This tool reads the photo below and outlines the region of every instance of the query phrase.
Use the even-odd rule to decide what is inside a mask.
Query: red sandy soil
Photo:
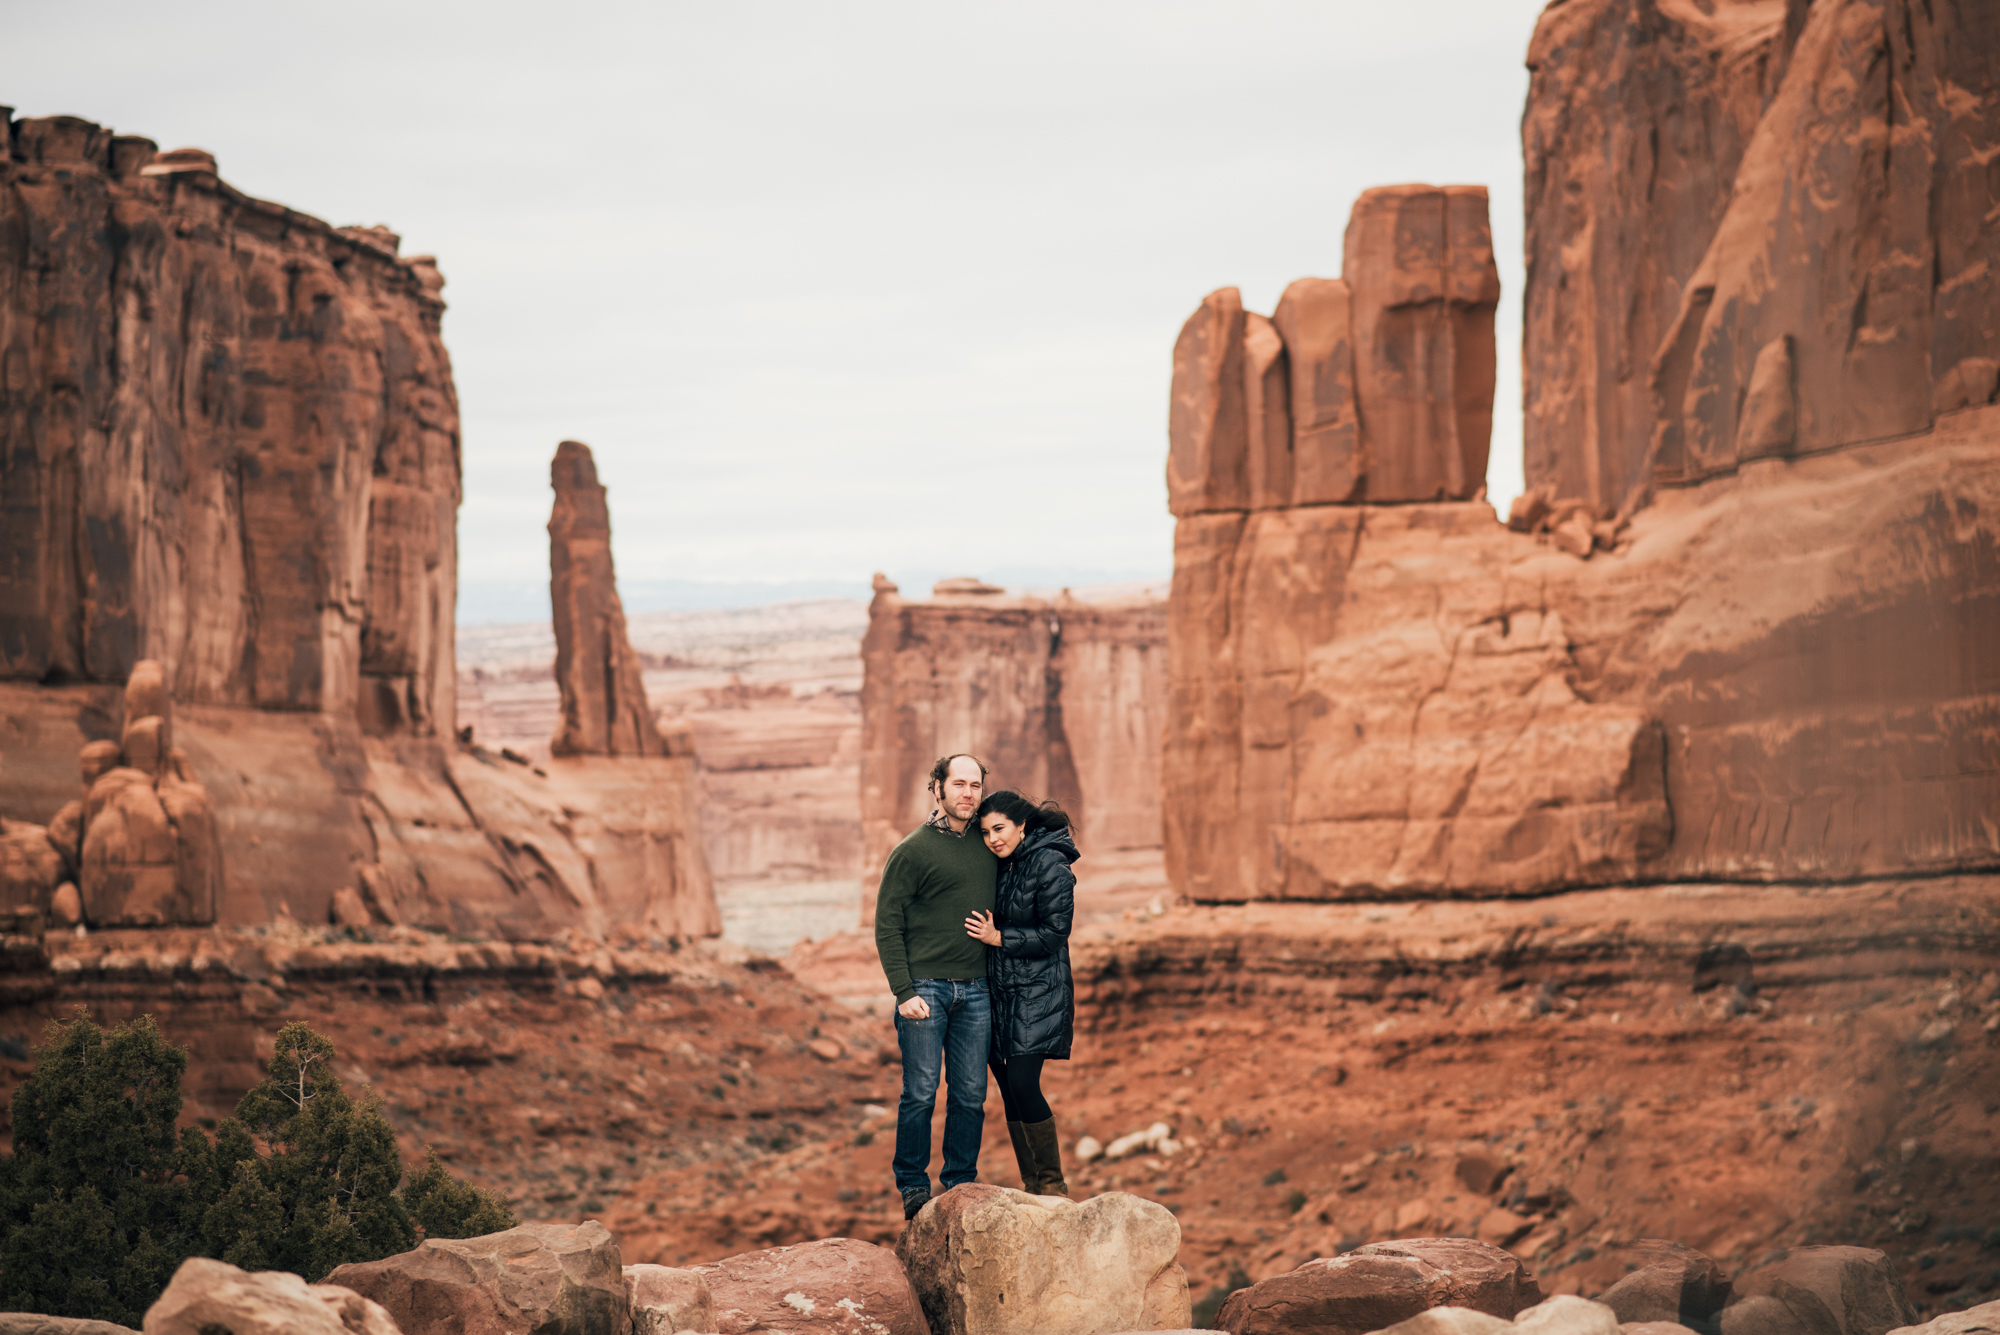
[[[1069,1144],[1169,1122],[1184,1149],[1071,1169],[1074,1194],[1127,1189],[1168,1203],[1180,1217],[1195,1292],[1377,1238],[1474,1231],[1516,1247],[1553,1291],[1597,1292],[1616,1275],[1606,1244],[1638,1236],[1673,1237],[1745,1270],[1800,1242],[1858,1242],[1891,1252],[1922,1310],[1969,1306],[2000,1288],[2000,1060],[2000,879],[1968,877],[1836,887],[1653,887],[1494,903],[1177,908],[1080,929],[1073,949],[1080,986],[1076,1061],[1052,1065],[1048,1088]],[[718,947],[603,949],[585,940],[532,948],[420,936],[374,943],[299,932],[135,932],[8,944],[0,1034],[24,1040],[80,1002],[108,1021],[148,1011],[192,1051],[189,1121],[226,1114],[283,1021],[304,1018],[335,1040],[349,1084],[380,1093],[413,1161],[431,1143],[469,1180],[504,1192],[525,1218],[600,1217],[620,1234],[628,1261],[690,1262],[827,1235],[892,1241],[903,1226],[889,1179],[897,1073],[889,1023],[830,1000],[775,964]],[[989,1100],[982,1180],[1017,1183],[996,1097]],[[9,1089],[29,1068],[18,1056],[0,1062]]]
[[[1524,1254],[1550,1291],[1596,1293],[1623,1272],[1606,1245],[1644,1235],[1682,1240],[1743,1270],[1805,1242],[1880,1246],[1900,1261],[1913,1300],[1927,1312],[1965,1306],[2000,1289],[2000,1167],[1992,1115],[2000,1110],[2000,976],[1995,973],[2000,881],[1963,878],[1821,890],[1727,887],[1598,892],[1511,904],[1301,906],[1183,909],[1081,934],[1075,953],[1082,994],[1077,1060],[1052,1066],[1047,1088],[1070,1145],[1086,1131],[1104,1141],[1164,1119],[1186,1148],[1071,1171],[1073,1195],[1125,1189],[1167,1202],[1183,1222],[1185,1262],[1197,1295],[1241,1269],[1259,1278],[1367,1240],[1475,1232]],[[639,1184],[606,1213],[633,1261],[686,1262],[834,1234],[891,1242],[903,1226],[889,1179],[894,1117],[885,1112],[860,1129],[750,1163],[669,1169]],[[1018,1185],[996,1097],[989,1100],[981,1179]],[[1756,968],[1745,992],[1724,957],[1696,976],[1704,946],[1743,943]]]

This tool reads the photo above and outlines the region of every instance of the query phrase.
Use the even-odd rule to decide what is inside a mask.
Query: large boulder
[[[63,859],[44,827],[24,822],[0,819],[0,909],[47,909],[65,870]]]
[[[1737,1281],[1737,1299],[1721,1313],[1721,1335],[1886,1335],[1889,1330],[1916,1324],[1916,1314],[1888,1257],[1877,1250],[1840,1245],[1793,1249],[1782,1260]]]
[[[414,1250],[377,1261],[338,1266],[328,1278],[380,1303],[404,1329],[414,1332],[449,1331],[469,1335],[629,1335],[633,1322],[617,1241],[599,1222],[587,1220],[580,1224],[526,1224],[498,1233],[470,1239],[427,1239]]]
[[[86,803],[87,819],[82,847],[81,890],[86,917],[93,926],[148,926],[178,923],[177,867],[179,856],[175,831],[155,789],[153,776],[127,766],[107,770],[92,785]]]
[[[1543,1299],[1535,1280],[1516,1257],[1494,1246],[1463,1238],[1426,1238],[1371,1244],[1334,1258],[1321,1258],[1232,1294],[1218,1313],[1217,1327],[1239,1335],[1288,1335],[1292,1332],[1323,1332],[1327,1335],[1368,1335],[1409,1319],[1431,1308],[1454,1306],[1509,1320]]]
[[[651,1264],[625,1266],[623,1272],[631,1298],[633,1335],[676,1335],[680,1332],[715,1332],[717,1328],[712,1294],[703,1276],[693,1271]]]
[[[1164,1205],[1115,1191],[1079,1203],[979,1183],[955,1188],[927,1204],[905,1230],[896,1248],[935,1335],[1007,1335],[1059,1330],[1074,1335],[1184,1328],[1193,1320],[1185,1273],[1178,1261],[1180,1227]]]
[[[706,1284],[712,1303],[712,1325],[698,1328],[733,1335],[759,1331],[781,1331],[820,1335],[930,1335],[918,1297],[896,1256],[884,1247],[847,1238],[834,1238],[736,1255],[714,1263],[690,1268]]]
[[[308,1285],[300,1276],[282,1271],[248,1272],[219,1261],[199,1257],[186,1260],[143,1319],[143,1335],[402,1335],[397,1324],[382,1307],[349,1289],[333,1284]]]
[[[1716,1262],[1700,1252],[1669,1241],[1645,1239],[1615,1250],[1614,1255],[1637,1267],[1598,1296],[1598,1301],[1614,1309],[1621,1324],[1670,1322],[1697,1329],[1705,1329],[1730,1298],[1731,1285]]]
[[[28,1313],[0,1313],[0,1335],[140,1335],[128,1327],[91,1319],[62,1317]]]

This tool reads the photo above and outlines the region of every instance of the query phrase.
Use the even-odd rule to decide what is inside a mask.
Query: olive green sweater
[[[876,905],[875,928],[879,959],[899,1005],[915,994],[914,978],[966,980],[986,977],[986,946],[966,932],[964,920],[975,911],[992,912],[995,900],[998,861],[974,829],[958,837],[927,825],[912,832],[891,852],[884,867]]]

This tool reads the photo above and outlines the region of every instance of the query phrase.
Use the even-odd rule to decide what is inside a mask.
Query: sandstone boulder
[[[24,822],[0,819],[0,910],[22,908],[47,909],[64,873],[64,861],[44,827]]]
[[[1380,1335],[1506,1335],[1513,1330],[1513,1324],[1508,1320],[1469,1308],[1448,1305],[1426,1310],[1386,1328]]]
[[[1117,1191],[1077,1202],[981,1184],[959,1186],[928,1203],[904,1231],[896,1250],[919,1296],[933,1335],[1010,1335],[1059,1330],[1078,1335],[1188,1327],[1192,1318],[1185,1273],[1177,1261],[1181,1229],[1165,1206]]]
[[[648,1264],[625,1266],[623,1272],[631,1294],[633,1335],[676,1335],[680,1332],[714,1332],[718,1330],[711,1291],[702,1276],[691,1270]]]
[[[99,740],[86,743],[79,752],[79,769],[86,792],[104,774],[121,764],[121,748],[118,742],[107,740]]]
[[[1643,1240],[1611,1251],[1614,1256],[1637,1267],[1598,1296],[1598,1301],[1613,1308],[1621,1324],[1667,1322],[1697,1327],[1705,1325],[1729,1301],[1731,1284],[1713,1259],[1692,1249],[1664,1240]]]
[[[1620,1335],[1701,1335],[1701,1333],[1679,1323],[1670,1321],[1620,1322]]]
[[[402,1335],[397,1324],[381,1306],[337,1284],[308,1285],[300,1276],[284,1272],[247,1272],[213,1259],[196,1257],[183,1262],[158,1301],[144,1314],[143,1335]]]
[[[877,1245],[843,1237],[740,1254],[714,1263],[690,1268],[706,1285],[712,1304],[713,1330],[725,1335],[746,1335],[757,1330],[842,1335],[930,1335],[917,1294],[894,1253]]]
[[[1882,1251],[1844,1246],[1794,1248],[1780,1261],[1736,1281],[1737,1300],[1721,1312],[1721,1335],[1885,1335],[1889,1330],[1915,1324],[1916,1313],[1905,1294],[1895,1266]]]
[[[60,1317],[28,1313],[0,1313],[0,1335],[141,1335],[130,1328],[94,1319]]]
[[[47,831],[48,840],[63,860],[66,875],[73,877],[80,872],[84,806],[82,800],[72,800],[60,808],[51,819]]]
[[[346,1286],[380,1304],[408,1331],[454,1330],[482,1335],[629,1335],[633,1318],[616,1239],[596,1220],[577,1224],[528,1224],[471,1240],[427,1239],[412,1251],[373,1262],[347,1264],[334,1269],[327,1282]]]
[[[1267,1279],[1231,1295],[1218,1314],[1217,1327],[1239,1335],[1270,1335],[1306,1331],[1337,1335],[1362,1335],[1390,1327],[1432,1308],[1453,1306],[1508,1320],[1542,1300],[1539,1286],[1517,1258],[1495,1247],[1467,1239],[1425,1238],[1367,1245],[1335,1258],[1316,1259],[1287,1274]]]
[[[1616,1313],[1604,1304],[1572,1295],[1558,1295],[1521,1311],[1515,1318],[1514,1329],[1522,1335],[1620,1335],[1620,1324]]]
[[[123,766],[106,772],[93,784],[86,805],[88,817],[83,845],[80,887],[86,920],[93,925],[163,925],[180,921],[177,889],[179,852],[173,826],[149,775]]]

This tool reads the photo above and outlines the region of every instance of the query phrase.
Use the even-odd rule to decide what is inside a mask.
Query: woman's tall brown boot
[[[1023,1125],[1024,1137],[1038,1171],[1038,1179],[1035,1186],[1028,1188],[1034,1194],[1068,1197],[1069,1193],[1063,1172],[1056,1120],[1052,1117],[1041,1122]]]
[[[1039,1175],[1036,1159],[1027,1137],[1024,1123],[1009,1120],[1006,1124],[1015,1155],[1024,1190],[1032,1194],[1036,1192]]]

